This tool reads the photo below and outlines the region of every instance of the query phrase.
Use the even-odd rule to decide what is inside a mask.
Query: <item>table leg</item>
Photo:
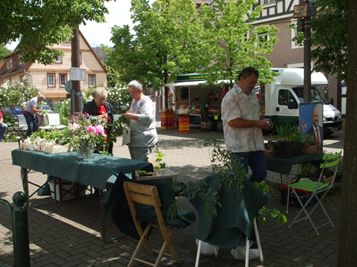
[[[286,209],[286,213],[288,213],[289,207],[290,193],[290,189],[289,184],[290,186],[291,175],[288,176],[287,191],[287,199],[286,204],[287,202]]]
[[[104,243],[106,243],[106,217],[105,219],[106,214],[105,209],[105,205],[103,204],[104,196],[103,192],[101,192],[100,202],[101,216],[101,236]]]
[[[25,168],[21,167],[21,177],[23,189],[26,195],[27,199],[27,207],[29,204],[29,194],[28,177],[28,170]]]

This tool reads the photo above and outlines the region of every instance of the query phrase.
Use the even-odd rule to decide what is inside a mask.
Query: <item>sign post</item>
[[[311,34],[310,17],[316,15],[316,0],[304,0],[304,2],[294,6],[294,10],[293,17],[298,19],[299,30],[302,30],[304,33],[304,101],[307,103],[311,101]]]

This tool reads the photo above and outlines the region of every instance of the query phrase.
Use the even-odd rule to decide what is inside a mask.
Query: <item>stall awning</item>
[[[186,87],[202,85],[207,84],[207,81],[203,81],[205,80],[201,81],[191,81],[179,82],[166,84],[165,86],[172,87]],[[215,83],[216,84],[221,84],[226,83],[224,84],[229,84],[229,80],[220,80]]]

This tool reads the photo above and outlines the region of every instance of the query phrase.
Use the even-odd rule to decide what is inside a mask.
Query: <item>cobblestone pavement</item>
[[[104,244],[99,233],[101,224],[99,198],[93,197],[87,197],[80,200],[61,202],[55,202],[49,197],[42,197],[36,196],[30,201],[29,216],[29,224],[31,259],[31,266],[126,266],[137,242],[122,234],[110,223],[108,231],[110,236],[117,237],[116,241]],[[329,225],[321,228],[321,235],[317,236],[308,222],[303,222],[290,229],[285,225],[279,225],[275,223],[268,223],[259,225],[264,256],[264,265],[255,260],[251,262],[251,266],[290,267],[304,266],[315,267],[336,266],[340,215],[339,211],[340,195],[338,190],[327,197],[326,205],[336,227],[332,229]],[[160,130],[160,140],[159,147],[165,154],[165,161],[168,166],[179,173],[179,179],[184,182],[191,179],[200,179],[210,172],[210,158],[209,149],[203,146],[205,140],[212,138],[222,138],[222,133],[194,130],[189,134],[182,134],[175,130]],[[11,164],[11,151],[17,147],[17,143],[0,143],[0,197],[10,201],[13,194],[22,189],[20,178],[20,168]],[[182,266],[194,266],[196,251],[195,239],[194,235],[196,223],[187,228],[174,231],[173,241],[179,255],[183,262]],[[0,263],[12,264],[11,220],[9,211],[6,206],[0,204]],[[206,256],[201,257],[200,266],[244,266],[244,261],[234,260],[227,249],[221,248],[217,258]],[[269,179],[272,183],[272,195],[268,205],[283,211],[284,207],[280,202],[280,196],[275,183],[279,179],[277,174],[269,173]],[[332,151],[339,150],[344,146],[337,136],[325,142],[326,149]],[[120,146],[120,139],[114,148],[114,154],[123,157],[129,157],[127,148]],[[38,182],[43,182],[46,176],[40,173],[30,173],[28,178]],[[178,266],[167,257],[161,265],[166,266]],[[298,211],[297,207],[292,206],[287,217],[292,218]],[[317,212],[314,216],[317,222],[323,219],[322,214]],[[154,234],[155,243],[157,238]]]

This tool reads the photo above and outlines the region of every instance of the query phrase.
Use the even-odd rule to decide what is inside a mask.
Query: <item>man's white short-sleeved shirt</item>
[[[222,118],[225,142],[228,151],[235,152],[244,152],[264,150],[264,141],[262,131],[261,129],[256,127],[248,128],[235,128],[228,126],[228,121],[238,118],[250,120],[259,120],[260,116],[260,108],[258,100],[254,92],[249,95],[245,94],[243,90],[236,84],[232,89],[229,90],[223,99],[221,109],[222,113],[221,118]]]
[[[33,109],[34,106],[37,106],[38,102],[38,98],[36,97],[31,98],[29,101],[28,101],[26,105],[26,109],[25,110],[31,113],[34,113],[32,109]]]

